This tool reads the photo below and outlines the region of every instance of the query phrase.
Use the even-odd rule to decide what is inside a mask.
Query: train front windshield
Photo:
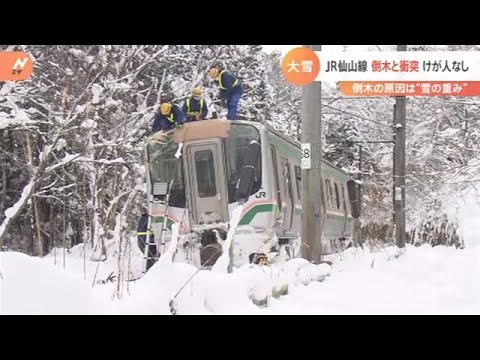
[[[148,168],[150,172],[150,177],[151,185],[163,183],[169,183],[173,179],[172,187],[170,193],[169,206],[176,207],[185,207],[186,200],[182,162],[182,158],[178,159],[174,156],[178,148],[178,144],[174,143],[173,132],[169,132],[162,141],[152,140],[147,145]]]
[[[178,159],[174,156],[178,148],[178,144],[174,142],[174,131],[166,134],[165,138],[160,141],[152,140],[148,143],[147,148],[148,163],[150,174],[151,185],[158,183],[168,183],[173,179],[172,188],[170,194],[170,206],[177,207],[185,207],[186,201],[184,171],[182,157]],[[237,201],[235,196],[236,188],[243,165],[245,156],[250,143],[254,140],[260,143],[260,134],[258,129],[252,125],[232,123],[229,137],[224,139],[224,150],[226,162],[225,177],[227,183],[228,195],[228,203],[233,203]],[[256,178],[251,191],[250,195],[254,194],[261,188],[261,157],[259,155],[256,166]]]

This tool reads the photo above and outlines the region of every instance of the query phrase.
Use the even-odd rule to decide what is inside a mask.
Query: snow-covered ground
[[[480,208],[471,202],[461,210],[466,249],[457,249],[449,247],[407,246],[405,254],[397,258],[395,248],[373,249],[350,249],[338,256],[332,266],[325,265],[315,266],[301,259],[292,260],[280,268],[245,266],[231,273],[197,270],[192,266],[165,261],[158,263],[143,277],[137,281],[97,283],[119,268],[117,260],[111,255],[105,262],[95,262],[84,256],[81,246],[77,246],[65,255],[64,269],[62,249],[41,259],[14,252],[1,253],[0,307],[2,314],[170,314],[170,301],[178,293],[173,305],[177,314],[480,314],[480,225],[477,220],[480,216]],[[135,248],[131,255],[122,265],[129,264],[125,277],[133,278],[141,274],[141,253]],[[285,290],[288,284],[288,294],[276,298],[271,297],[267,306],[256,306],[251,298],[263,299],[272,290]]]

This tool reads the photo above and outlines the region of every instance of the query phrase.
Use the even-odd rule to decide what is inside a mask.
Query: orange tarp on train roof
[[[209,120],[194,121],[186,123],[179,129],[175,129],[174,136],[174,140],[176,143],[212,138],[224,138],[229,137],[230,134],[231,124],[229,120],[219,119],[213,119]]]

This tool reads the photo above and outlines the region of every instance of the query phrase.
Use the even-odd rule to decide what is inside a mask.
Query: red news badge
[[[308,85],[314,82],[320,71],[320,62],[318,57],[312,49],[301,47],[299,48],[294,48],[287,53],[282,62],[282,71],[287,81],[295,85],[302,86]]]
[[[0,81],[19,81],[28,79],[32,75],[33,71],[33,61],[31,57],[27,54],[23,52],[17,51],[2,51],[0,54]]]

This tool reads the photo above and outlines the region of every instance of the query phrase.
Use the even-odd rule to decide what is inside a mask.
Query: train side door
[[[197,225],[207,223],[226,222],[229,220],[228,211],[225,171],[225,161],[220,138],[212,141],[188,144],[185,149],[186,159],[186,169],[188,174],[186,177],[189,196],[191,204],[190,209],[193,223]]]

